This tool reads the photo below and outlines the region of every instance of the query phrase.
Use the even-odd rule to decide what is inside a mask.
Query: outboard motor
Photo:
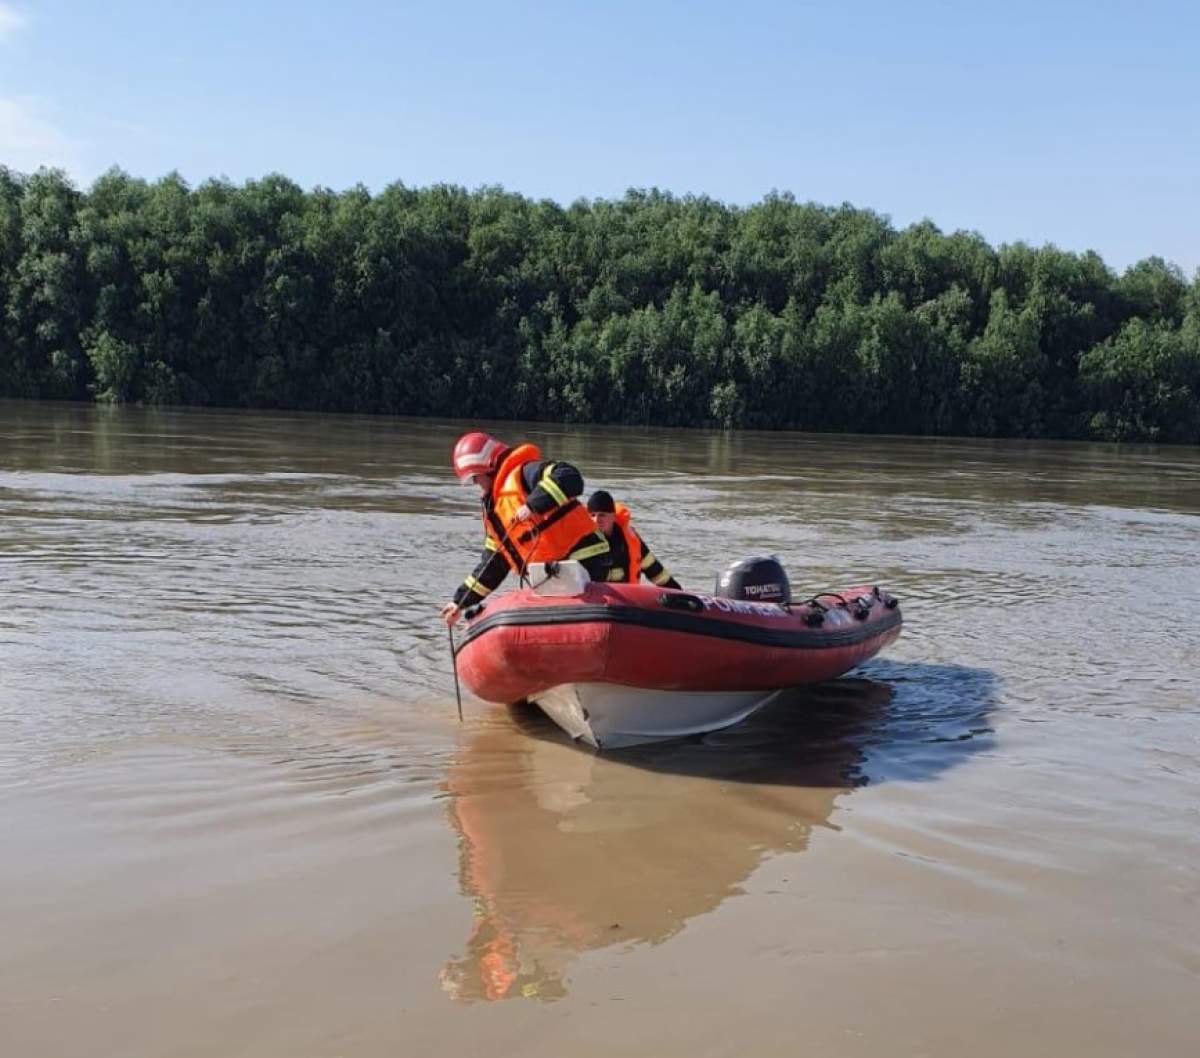
[[[718,576],[714,595],[719,597],[764,602],[773,602],[785,607],[791,603],[790,587],[787,575],[776,556],[764,556],[740,560],[734,563]]]

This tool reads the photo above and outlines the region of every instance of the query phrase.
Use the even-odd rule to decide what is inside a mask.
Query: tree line
[[[112,169],[84,191],[56,170],[21,175],[0,166],[0,396],[612,423],[1008,437],[1056,437],[1200,443],[1200,281],[1153,257],[1116,274],[1098,255],[1020,244],[992,247],[976,233],[944,233],[927,221],[900,230],[870,210],[816,205],[775,193],[748,207],[651,191],[563,206],[494,188],[429,187],[306,191],[280,175],[238,185],[215,179],[191,188],[176,174],[151,183]]]

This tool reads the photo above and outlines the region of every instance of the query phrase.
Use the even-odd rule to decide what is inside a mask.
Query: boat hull
[[[715,730],[743,719],[781,689],[837,678],[876,654],[899,635],[903,618],[894,599],[872,587],[855,587],[788,610],[771,603],[745,602],[639,585],[588,584],[570,596],[548,596],[530,588],[498,598],[472,617],[456,660],[464,684],[479,697],[499,703],[534,700],[572,736],[604,748]]]
[[[650,690],[605,683],[562,684],[539,693],[531,699],[571,737],[599,749],[612,749],[687,736],[715,730],[740,722],[780,694],[781,690],[723,691],[676,691]]]

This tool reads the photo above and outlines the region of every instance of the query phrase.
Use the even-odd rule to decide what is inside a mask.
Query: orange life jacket
[[[483,516],[484,526],[492,550],[502,551],[512,570],[521,572],[532,562],[558,561],[567,558],[573,546],[584,537],[597,532],[595,525],[585,508],[574,498],[544,513],[535,513],[524,523],[515,523],[516,512],[527,500],[528,494],[523,481],[522,468],[528,463],[542,459],[539,449],[531,444],[523,444],[511,450],[503,459],[493,479],[491,510],[485,508]]]
[[[634,584],[638,583],[641,575],[642,543],[637,533],[631,529],[631,513],[628,507],[618,501],[615,505],[615,522],[625,541],[628,557],[628,561],[623,582]]]

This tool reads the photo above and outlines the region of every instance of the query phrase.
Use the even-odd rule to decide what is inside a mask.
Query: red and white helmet
[[[452,461],[454,471],[461,482],[468,483],[475,475],[485,473],[490,474],[495,472],[509,447],[482,431],[474,431],[461,436],[454,447]]]

